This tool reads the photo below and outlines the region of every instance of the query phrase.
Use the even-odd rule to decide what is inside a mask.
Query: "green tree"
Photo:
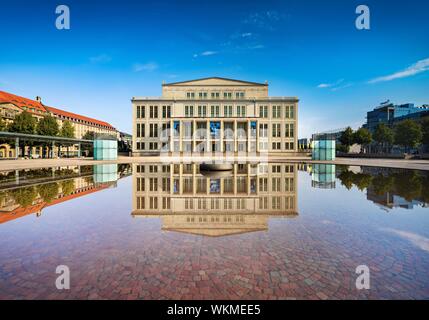
[[[386,125],[383,122],[376,127],[373,137],[373,140],[377,143],[379,147],[386,152],[393,143],[394,141],[394,134],[392,130]]]
[[[0,131],[7,131],[7,126],[6,122],[2,119],[0,117]]]
[[[39,194],[43,199],[44,201],[48,203],[52,202],[57,196],[59,192],[59,187],[58,183],[54,182],[50,183],[44,184],[42,184],[38,186],[38,190]]]
[[[362,173],[356,173],[358,174],[354,174],[352,177],[353,182],[360,191],[362,191],[370,186],[373,178],[371,175]]]
[[[374,190],[375,194],[380,196],[392,191],[394,184],[394,177],[392,176],[384,176],[381,174],[379,174],[372,179],[372,186]]]
[[[35,188],[33,186],[29,187],[26,187],[12,190],[11,193],[12,198],[14,199],[16,203],[23,207],[27,207],[33,204],[33,203],[37,196],[37,192]]]
[[[424,119],[421,124],[422,132],[422,143],[427,146],[429,146],[429,118]]]
[[[57,120],[52,116],[48,115],[49,116],[46,116],[40,120],[39,121],[37,125],[37,134],[47,136],[54,136],[58,135],[59,131],[59,128]]]
[[[405,170],[402,172],[394,175],[395,179],[395,190],[398,195],[409,201],[415,200],[419,198],[421,194],[422,188],[422,177],[415,171]]]
[[[60,136],[68,138],[75,138],[75,129],[73,125],[72,125],[70,121],[64,121],[61,128],[60,132]]]
[[[61,182],[61,187],[63,195],[67,196],[68,195],[72,194],[75,190],[75,183],[74,179],[69,179],[71,180],[66,180]]]
[[[87,131],[82,137],[82,139],[87,140],[94,140],[95,138],[95,132],[91,131]],[[88,151],[87,156],[93,156],[93,144],[92,144],[88,146],[83,147]]]
[[[405,120],[395,125],[395,132],[394,136],[395,144],[405,147],[407,152],[411,148],[415,148],[420,144],[422,140],[422,135],[423,137],[421,126],[414,121],[410,120]]]
[[[91,131],[87,131],[82,137],[82,139],[87,140],[94,140],[95,136],[95,132]]]
[[[350,190],[352,188],[353,184],[354,173],[353,172],[346,169],[347,170],[343,170],[339,175],[338,178],[341,182],[342,185],[346,187],[346,189]]]
[[[372,142],[372,136],[368,129],[363,128],[359,128],[353,135],[353,142],[360,145],[364,148]]]
[[[346,147],[348,152],[351,145],[353,145],[354,141],[354,137],[353,130],[349,127],[346,128],[346,129],[341,135],[339,139],[342,145]]]
[[[23,111],[23,112],[17,115],[14,119],[13,123],[10,124],[8,128],[9,131],[13,132],[29,134],[34,134],[36,129],[37,121],[29,112],[25,111]]]

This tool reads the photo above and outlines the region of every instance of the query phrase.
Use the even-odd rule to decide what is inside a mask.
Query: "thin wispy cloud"
[[[242,33],[241,36],[243,38],[251,37],[252,35],[252,33],[250,32],[245,32],[247,33]]]
[[[336,91],[342,90],[343,89],[348,88],[354,85],[352,84],[354,83],[346,83],[346,84],[338,86],[338,87],[331,88],[331,91],[335,92]]]
[[[382,228],[381,230],[389,232],[394,234],[410,242],[414,245],[425,251],[429,252],[429,239],[425,237],[415,233],[391,228]]]
[[[139,72],[144,71],[151,72],[157,70],[159,67],[157,63],[153,62],[149,62],[144,64],[138,63],[134,64],[133,69],[134,72]]]
[[[199,57],[200,56],[210,56],[214,55],[218,53],[217,51],[213,51],[207,50],[208,51],[204,51],[200,53],[196,53],[192,56],[195,58]]]
[[[390,81],[403,78],[410,77],[423,72],[429,71],[429,58],[428,58],[421,60],[413,64],[407,68],[389,75],[378,77],[367,82],[371,84],[382,82]]]
[[[335,82],[331,83],[322,83],[317,86],[317,88],[322,88],[322,89],[326,88],[330,88],[340,85],[344,80],[345,79],[340,79]]]
[[[246,17],[243,21],[244,24],[250,25],[257,28],[272,31],[276,29],[280,21],[286,19],[287,15],[273,10],[268,10],[270,11],[265,11],[261,12],[253,13]]]
[[[261,44],[256,44],[258,45],[252,45],[247,48],[254,50],[252,49],[261,49],[265,48],[265,46]]]
[[[106,63],[111,61],[112,59],[109,55],[105,54],[100,54],[100,55],[92,57],[89,58],[90,62],[93,63]]]

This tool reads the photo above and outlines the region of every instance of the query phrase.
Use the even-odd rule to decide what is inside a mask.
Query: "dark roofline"
[[[234,79],[230,78],[218,77],[204,77],[206,78],[201,78],[183,81],[176,82],[170,83],[163,83],[162,86],[178,85],[182,85],[181,84],[193,81],[198,81],[211,79],[215,79],[231,81],[236,81],[244,83],[247,83],[245,84],[240,84],[243,86],[249,85],[268,86],[268,83],[260,83],[247,81]]]

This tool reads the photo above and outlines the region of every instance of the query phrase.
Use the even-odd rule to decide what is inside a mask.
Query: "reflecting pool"
[[[198,163],[144,163],[128,165],[104,165],[0,172],[0,299],[392,299],[429,299],[429,171],[368,167],[279,163],[234,163],[232,171],[219,173],[200,172]],[[70,290],[56,289],[56,267],[66,265],[70,271]],[[357,266],[368,266],[370,289],[357,289]]]

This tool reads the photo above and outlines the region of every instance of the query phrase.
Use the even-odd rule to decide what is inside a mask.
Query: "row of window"
[[[271,177],[271,186],[269,189],[268,178],[262,176],[259,180],[259,192],[295,192],[295,180],[291,177],[282,178],[278,177]],[[165,192],[170,192],[171,188],[170,184],[171,180],[169,177],[158,178],[154,177],[147,178],[143,177],[136,177],[136,192],[146,192],[144,191],[156,192],[160,191]],[[208,189],[207,182],[211,180],[207,178],[196,178],[195,191],[194,188],[193,177],[187,177],[182,180],[184,193],[207,193]],[[224,179],[224,193],[234,193],[234,181],[235,181],[237,192],[247,192],[247,187],[249,182],[246,177],[239,177],[234,180],[231,178]],[[220,193],[220,181],[214,181],[217,183],[210,184],[210,193]],[[174,193],[179,193],[180,189],[180,179],[174,178],[174,183],[173,187]],[[256,191],[256,178],[250,179],[251,189],[252,193]]]
[[[160,172],[165,173],[170,173],[171,171],[170,165],[136,165],[136,173],[156,173]],[[275,165],[271,165],[271,173],[282,173],[283,170],[285,174],[286,173],[294,173],[294,165],[283,165],[277,164]],[[182,171],[184,174],[189,173],[187,174],[193,173],[194,165],[197,173],[199,170],[199,165],[197,164],[187,163],[182,165]],[[264,174],[269,172],[269,165],[264,165],[254,166],[252,165],[251,169],[259,169],[259,173]],[[237,166],[237,172],[244,174],[248,172],[246,164],[240,163]],[[174,164],[173,174],[180,174],[180,164]]]
[[[258,209],[266,210],[270,209],[275,210],[286,210],[295,209],[295,196],[274,196],[270,197],[258,197],[259,202]],[[207,210],[209,209],[214,210],[220,210],[221,208],[219,199],[210,199],[210,209],[208,205],[208,199],[185,199],[185,209],[188,210],[192,209]],[[138,196],[136,199],[137,209],[159,209],[159,198],[151,196],[147,197]],[[223,210],[229,210],[233,209],[233,204],[232,200],[235,200],[235,209],[243,210],[247,210],[244,199],[226,199],[223,203]],[[171,209],[171,197],[161,197],[161,209],[165,209],[167,210]],[[232,217],[223,216],[223,222],[228,222],[232,223],[233,221]],[[199,217],[198,222],[208,222],[207,217]],[[195,217],[188,217],[186,222],[196,222]],[[210,222],[220,222],[218,217],[212,217]],[[236,218],[236,222],[244,222],[244,217]],[[269,199],[271,199],[271,206],[269,206]]]
[[[207,136],[206,130],[207,130],[206,126],[202,127],[197,127],[198,132],[194,132],[193,123],[184,123],[184,129],[183,134],[185,138],[192,138],[196,134],[196,139],[205,139]],[[293,123],[286,123],[284,128],[284,138],[294,138],[295,128]],[[159,127],[157,123],[149,123],[149,138],[157,138],[160,136]],[[247,123],[237,123],[237,133],[238,138],[247,138]],[[142,138],[146,137],[146,127],[145,123],[136,123],[136,138]],[[234,131],[231,123],[225,123],[224,132],[224,139],[234,139]],[[272,137],[277,138],[281,138],[282,136],[280,123],[271,123],[272,131]],[[262,138],[268,138],[268,123],[261,123],[259,126],[259,136]],[[168,137],[170,128],[170,123],[163,123],[161,127],[161,135],[164,137]],[[214,138],[219,139],[221,135],[221,131],[210,128],[210,135]],[[180,125],[178,125],[174,130],[173,134],[175,137],[179,137]],[[256,127],[250,129],[251,137],[256,137]]]
[[[137,142],[136,145],[138,151],[144,150],[153,151],[159,151],[159,144],[156,142]],[[200,144],[193,150],[192,143],[188,142],[183,142],[183,152],[201,152],[206,151],[207,147],[205,143]],[[253,143],[248,151],[247,143],[243,142],[237,144],[237,152],[255,152],[255,146]],[[234,144],[229,142],[224,142],[224,152],[234,152]],[[272,150],[278,151],[282,150],[282,142],[272,142]],[[268,151],[268,142],[263,142],[259,142],[259,151]],[[284,150],[294,150],[294,142],[284,142]],[[220,152],[220,144],[213,144],[211,152]],[[169,147],[166,143],[162,143],[162,150],[169,151]],[[175,142],[173,150],[175,152],[179,152],[179,144]]]
[[[220,109],[220,105],[211,105],[210,108],[210,117],[221,117],[221,116],[227,117],[231,117],[235,116],[240,117],[246,117],[246,106],[242,105],[241,107],[240,105],[236,106],[236,113],[234,114],[232,105],[224,105],[223,110],[223,114],[221,115]],[[185,117],[192,117],[196,116],[201,117],[207,117],[207,105],[198,105],[196,109],[197,109],[197,114],[194,110],[194,105],[185,105]]]
[[[151,119],[159,118],[159,107],[155,105],[156,106],[148,106],[148,117]],[[141,119],[146,118],[146,106],[137,106],[136,111],[136,117],[137,119]],[[161,107],[162,114],[162,118],[171,118],[171,106],[169,105],[165,105]]]
[[[276,151],[282,150],[282,143],[280,142],[272,142],[272,150],[278,150]],[[284,150],[294,150],[294,142],[285,142],[284,145]],[[260,150],[267,150],[266,145],[267,144],[261,143],[260,144]]]
[[[292,105],[287,105],[283,106],[279,105],[275,106],[275,105],[271,107],[272,111],[272,118],[280,118],[293,119],[295,115],[294,106]],[[259,106],[259,117],[262,118],[268,118],[268,106]]]
[[[210,108],[206,105],[200,105],[196,106],[192,105],[185,105],[185,117],[206,117],[209,115],[212,117],[234,117],[232,116],[241,117],[247,117],[246,105],[239,105],[235,106],[235,111],[232,105],[224,105],[222,114],[220,105],[211,105]],[[284,106],[278,105],[276,106],[272,106],[272,118],[280,118],[293,119],[295,115],[294,105],[288,105]],[[143,119],[147,117],[150,119],[155,119],[159,118],[159,106],[148,106],[148,115],[146,106],[137,106],[136,113],[137,119]],[[171,118],[171,106],[167,105],[161,107],[162,113],[162,118],[166,119]],[[259,118],[268,118],[268,106],[259,106]],[[208,115],[208,109],[211,112]]]
[[[246,94],[242,91],[233,92],[229,91],[226,91],[222,93],[218,91],[210,92],[210,96],[208,92],[204,91],[198,92],[191,91],[186,93],[186,94],[187,99],[194,99],[197,97],[200,99],[208,99],[209,96],[212,99],[220,99],[222,95],[223,99],[231,99],[235,96],[235,99],[244,99],[245,95]]]

